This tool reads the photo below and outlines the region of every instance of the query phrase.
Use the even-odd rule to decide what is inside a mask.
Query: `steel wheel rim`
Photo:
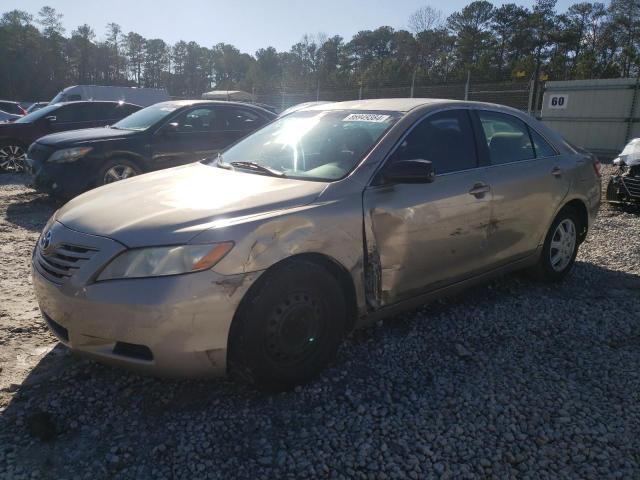
[[[305,292],[291,294],[274,309],[267,321],[266,336],[265,340],[267,353],[271,361],[282,366],[288,366],[302,362],[311,356],[316,352],[324,333],[322,318],[322,308],[320,300]]]
[[[116,165],[106,170],[103,180],[105,184],[111,183],[135,176],[136,172],[133,168],[127,165]]]
[[[576,244],[577,235],[575,223],[568,218],[561,221],[556,228],[552,237],[551,242],[549,256],[550,254],[550,263],[553,270],[557,272],[563,271],[569,264],[573,258]]]
[[[0,148],[0,169],[8,171],[19,172],[24,171],[26,154],[23,148],[17,145],[8,145]]]

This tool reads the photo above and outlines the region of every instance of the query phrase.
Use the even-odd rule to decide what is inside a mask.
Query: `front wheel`
[[[133,177],[142,173],[141,169],[134,163],[128,160],[122,159],[116,159],[108,162],[103,166],[99,174],[97,185],[99,186],[104,185]]]
[[[575,262],[579,246],[578,234],[581,230],[581,223],[579,217],[572,208],[564,208],[558,215],[551,226],[545,239],[539,262],[535,269],[536,272],[540,278],[550,281],[560,281],[569,273]]]
[[[265,273],[248,295],[238,311],[231,330],[229,342],[229,369],[231,374],[262,389],[271,390],[285,390],[309,381],[325,368],[334,358],[343,335],[346,313],[344,296],[335,278],[321,266],[304,260],[294,260]]]
[[[23,172],[25,168],[26,150],[22,146],[15,144],[6,144],[1,146],[0,147],[0,171],[18,173]]]

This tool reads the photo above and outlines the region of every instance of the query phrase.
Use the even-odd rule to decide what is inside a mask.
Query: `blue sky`
[[[323,32],[330,36],[338,34],[348,39],[359,30],[370,29],[383,25],[389,25],[395,28],[406,28],[409,15],[422,5],[428,4],[443,11],[445,16],[461,8],[469,2],[465,0],[436,0],[429,2],[417,0],[238,0],[234,2],[209,0],[99,0],[1,0],[0,13],[16,8],[35,14],[44,5],[49,5],[64,15],[64,24],[68,33],[78,25],[87,23],[93,27],[99,39],[104,38],[105,26],[109,21],[119,23],[125,32],[135,31],[147,38],[160,38],[172,44],[181,39],[188,41],[192,40],[209,47],[220,42],[231,43],[244,52],[253,53],[259,48],[271,45],[280,50],[287,50],[305,34]],[[567,0],[558,0],[558,10],[562,11],[574,2]],[[512,0],[521,5],[530,6],[532,1]],[[497,6],[503,2],[494,2]]]

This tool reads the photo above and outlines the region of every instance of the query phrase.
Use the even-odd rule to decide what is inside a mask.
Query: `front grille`
[[[621,176],[620,180],[626,191],[629,196],[633,198],[640,199],[640,178],[633,177],[629,176]]]
[[[60,283],[66,278],[71,277],[84,261],[89,260],[98,250],[94,248],[62,243],[43,251],[39,244],[36,249],[36,258],[38,265],[46,276],[55,283]]]

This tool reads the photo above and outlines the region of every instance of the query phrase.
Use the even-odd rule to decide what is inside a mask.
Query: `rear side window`
[[[251,111],[245,109],[224,107],[221,111],[223,128],[226,130],[247,131],[251,131],[267,122],[259,115]]]
[[[129,104],[111,103],[102,103],[99,112],[99,119],[118,120],[123,118],[140,109]]]
[[[490,161],[491,165],[497,165],[525,160],[534,159],[535,155],[534,148],[531,142],[527,125],[519,119],[510,115],[494,112],[480,111],[478,112],[489,153]]]
[[[474,137],[469,114],[466,110],[450,110],[431,115],[420,122],[409,134],[400,145],[390,161],[422,159],[431,161],[437,174],[449,173],[477,167],[477,161]]]
[[[530,128],[531,137],[533,142],[536,156],[536,158],[541,158],[558,155],[556,151],[543,137],[534,130]]]

